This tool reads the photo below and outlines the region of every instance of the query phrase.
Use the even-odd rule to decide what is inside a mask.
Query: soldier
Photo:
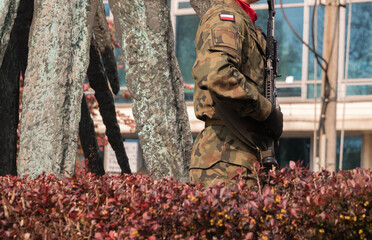
[[[212,186],[219,182],[233,183],[233,177],[237,175],[240,169],[249,186],[253,184],[252,169],[254,161],[262,161],[263,153],[267,148],[268,136],[278,140],[282,133],[283,123],[283,116],[281,112],[272,107],[271,102],[264,97],[265,69],[266,59],[265,55],[266,47],[266,42],[263,36],[261,28],[255,25],[258,14],[248,5],[258,0],[214,0],[212,6],[205,14],[201,20],[197,33],[195,42],[197,59],[194,64],[192,73],[195,80],[194,99],[194,108],[197,119],[205,121],[205,128],[198,136],[194,144],[190,166],[190,180],[197,182],[203,182],[205,186]],[[271,137],[267,133],[271,131]],[[226,119],[230,120],[229,124]]]

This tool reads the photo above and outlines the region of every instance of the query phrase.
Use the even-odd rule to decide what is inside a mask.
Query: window
[[[309,29],[309,46],[313,48],[314,49],[313,39],[314,37],[315,45],[315,49],[317,53],[321,56],[322,56],[323,35],[324,23],[324,6],[318,6],[317,5],[315,13],[314,11],[314,7],[310,7],[310,13],[309,20],[310,24]],[[317,80],[321,80],[322,69],[316,61],[315,59],[315,55],[313,52],[309,51],[308,64],[308,80],[314,80],[315,68],[316,65],[316,70]],[[314,24],[313,26],[313,22],[314,20]],[[320,96],[319,94],[318,97]]]
[[[302,67],[302,51],[298,51],[303,47],[301,43],[291,31],[290,27],[286,23],[281,10],[276,8],[275,23],[275,38],[278,43],[277,47],[278,57],[281,60],[278,64],[278,72],[283,75],[279,79],[278,77],[277,81],[285,81],[287,77],[292,76],[294,79],[294,81],[301,81]],[[294,7],[296,8],[285,8],[285,13],[287,17],[292,24],[296,32],[302,35],[303,29],[303,8]],[[258,25],[262,28],[265,33],[267,30],[267,9],[263,10],[257,10],[258,19],[256,23]]]
[[[110,11],[110,8],[108,0],[103,0],[105,14],[106,18],[112,19],[113,16],[112,15]]]
[[[280,167],[284,167],[289,164],[289,161],[298,161],[302,162],[302,166],[309,168],[310,166],[310,138],[281,138],[280,141],[279,147],[275,149],[275,155]]]
[[[193,84],[194,80],[192,76],[192,69],[194,62],[196,58],[195,47],[195,38],[197,29],[199,22],[199,18],[195,15],[187,15],[177,16],[176,21],[176,54],[183,77],[183,81],[189,84]]]
[[[307,98],[312,99],[315,97],[314,93],[315,93],[316,90],[316,96],[318,98],[322,97],[321,96],[321,84],[315,84],[317,85],[312,84],[308,84],[307,87]]]
[[[346,94],[347,96],[364,95],[372,95],[372,85],[354,85],[350,86],[347,86],[346,89]]]
[[[372,73],[372,27],[369,23],[372,18],[372,2],[356,2],[351,4],[347,4],[346,10],[345,31],[345,57],[344,61],[345,65],[344,73],[345,83],[342,94],[346,96],[363,96],[372,95],[372,87],[371,83]],[[349,21],[350,20],[350,46],[347,50],[348,33]]]
[[[105,15],[106,17],[110,17],[110,9],[109,4],[104,4],[105,11]]]
[[[348,78],[354,79],[363,78],[372,78],[372,26],[370,23],[372,19],[372,2],[366,2],[362,3],[353,3],[352,5],[348,4],[346,11],[346,23],[348,22],[349,14],[349,8],[352,7],[351,18],[350,45],[349,55],[348,74]],[[345,30],[346,34],[347,34],[347,29]],[[346,35],[345,40],[346,42]]]
[[[343,158],[342,169],[345,170],[350,170],[361,166],[361,156],[362,142],[362,138],[360,137],[345,137],[344,140],[343,154]],[[339,166],[340,144],[340,138],[338,138],[337,145],[337,152],[336,169],[339,170]]]

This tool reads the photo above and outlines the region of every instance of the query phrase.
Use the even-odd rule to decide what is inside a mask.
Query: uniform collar
[[[257,19],[257,14],[255,10],[250,7],[250,5],[240,0],[236,0],[236,1],[242,8],[247,14],[254,24]]]

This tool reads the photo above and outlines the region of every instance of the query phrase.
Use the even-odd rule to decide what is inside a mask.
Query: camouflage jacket
[[[214,110],[214,103],[212,99],[212,94],[226,105],[237,112],[239,117],[247,119],[247,123],[256,125],[263,126],[263,121],[269,116],[272,106],[269,100],[264,97],[265,69],[266,59],[265,54],[266,46],[266,42],[262,34],[262,30],[252,22],[250,18],[235,0],[214,0],[212,6],[203,17],[200,23],[195,40],[195,44],[197,57],[192,72],[195,80],[194,97],[194,109],[197,118],[204,121],[208,118],[213,119],[219,119]],[[262,136],[256,136],[260,139],[258,144],[254,138],[250,140],[262,149]]]

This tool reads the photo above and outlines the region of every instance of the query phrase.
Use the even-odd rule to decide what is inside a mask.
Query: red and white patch
[[[235,21],[235,19],[234,15],[230,14],[220,14],[220,19],[226,21]]]

